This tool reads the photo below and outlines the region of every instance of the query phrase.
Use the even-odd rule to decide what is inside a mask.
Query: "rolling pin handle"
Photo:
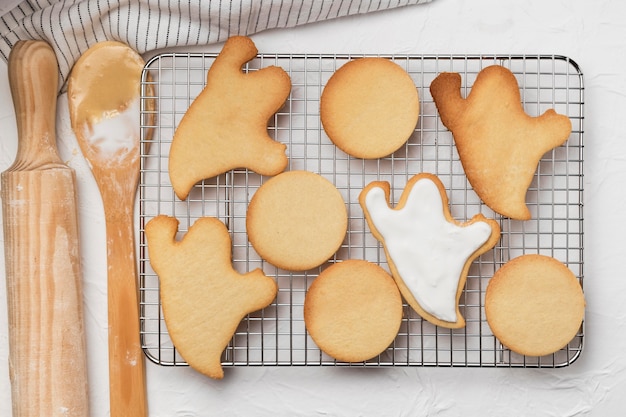
[[[18,41],[11,51],[8,62],[8,70],[11,92],[14,104],[18,135],[18,147],[17,154],[13,167],[23,169],[25,163],[29,169],[34,169],[52,166],[62,163],[57,150],[55,129],[58,88],[58,65],[54,51],[46,41]]]

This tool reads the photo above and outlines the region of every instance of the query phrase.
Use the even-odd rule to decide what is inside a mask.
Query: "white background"
[[[150,417],[239,416],[573,416],[622,416],[626,401],[626,252],[624,211],[626,207],[626,134],[622,124],[626,118],[626,3],[618,0],[575,1],[535,0],[508,2],[497,0],[435,0],[429,4],[324,22],[292,29],[268,31],[251,36],[261,52],[298,53],[399,53],[403,54],[452,53],[562,54],[576,60],[585,75],[585,210],[585,291],[587,300],[585,346],[582,356],[570,367],[556,370],[510,369],[420,368],[357,369],[264,367],[260,368],[227,368],[225,380],[213,381],[187,368],[167,368],[146,363]],[[98,190],[70,132],[64,95],[59,100],[58,136],[61,155],[76,170],[78,179],[86,323],[92,416],[108,416],[106,301],[106,269],[104,223]],[[0,63],[0,171],[4,171],[13,161],[17,147],[17,134],[5,63]],[[0,278],[0,416],[11,416],[9,381],[5,282]],[[218,51],[222,45],[216,45],[200,49]],[[4,278],[4,264],[1,260],[0,273]]]

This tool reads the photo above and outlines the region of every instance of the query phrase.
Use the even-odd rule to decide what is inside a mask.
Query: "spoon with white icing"
[[[102,197],[106,223],[108,275],[107,280],[108,302],[110,416],[146,417],[147,413],[144,361],[140,341],[138,294],[133,226],[135,196],[139,178],[140,140],[140,80],[144,62],[136,52],[126,45],[118,42],[107,41],[96,44],[86,51],[76,63],[68,81],[68,98],[72,128],[82,151],[91,168]]]

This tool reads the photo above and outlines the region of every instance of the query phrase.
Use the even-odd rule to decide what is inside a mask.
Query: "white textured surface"
[[[585,76],[585,290],[587,298],[585,348],[581,357],[571,367],[555,370],[428,368],[351,369],[345,368],[227,368],[225,380],[213,381],[187,368],[166,368],[147,363],[150,417],[250,416],[352,416],[622,416],[626,400],[626,273],[622,262],[626,254],[626,225],[621,214],[626,203],[626,144],[622,124],[626,107],[626,3],[608,0],[588,1],[529,0],[524,2],[435,0],[433,3],[283,30],[265,32],[252,36],[261,52],[435,53],[540,53],[568,55],[580,65]],[[65,96],[59,100],[59,146],[64,158],[77,172],[80,211],[86,324],[88,338],[91,403],[93,417],[108,416],[106,302],[106,276],[104,222],[97,188],[70,130]],[[17,147],[16,130],[5,65],[0,62],[0,171],[4,171],[13,161]],[[11,416],[7,358],[6,297],[4,279],[0,279],[0,416]],[[0,273],[4,278],[4,261],[1,256]],[[219,45],[205,48],[219,51]]]

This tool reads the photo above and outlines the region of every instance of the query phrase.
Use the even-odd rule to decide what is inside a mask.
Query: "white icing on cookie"
[[[445,216],[442,200],[437,184],[427,178],[422,178],[412,186],[403,209],[390,209],[384,190],[379,187],[372,187],[366,195],[365,202],[370,220],[384,240],[383,244],[399,275],[420,305],[426,312],[443,321],[454,323],[457,319],[457,303],[456,296],[459,283],[464,266],[470,256],[487,242],[492,232],[490,225],[482,220],[462,227],[448,221]]]

